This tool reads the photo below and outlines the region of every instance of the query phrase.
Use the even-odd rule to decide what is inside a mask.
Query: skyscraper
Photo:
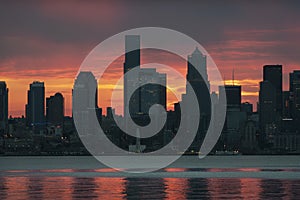
[[[263,80],[260,84],[259,99],[259,115],[260,125],[261,137],[260,137],[262,144],[268,144],[272,143],[272,139],[280,130],[281,121],[282,115],[283,103],[282,105],[283,100],[282,95],[282,65],[265,65],[263,68]]]
[[[139,89],[135,92],[130,89],[137,85],[139,80],[138,73],[136,73],[129,76],[124,76],[124,114],[125,118],[128,118],[127,113],[125,113],[125,112],[128,108],[130,114],[136,114],[140,112],[141,110],[140,95],[140,91]],[[140,69],[140,36],[138,35],[126,35],[125,38],[125,54],[124,71],[124,75],[132,69]],[[128,96],[130,92],[134,92],[132,96]],[[125,103],[129,101],[129,105]]]
[[[241,111],[244,112],[245,112],[249,115],[251,115],[253,112],[253,104],[252,104],[248,102],[244,102],[246,103],[242,103],[241,106]]]
[[[4,81],[0,81],[0,135],[3,134],[7,133],[8,121],[8,89],[5,82]]]
[[[192,54],[188,56],[187,71],[187,80],[190,84],[192,88],[187,87],[185,92],[189,93],[191,89],[193,89],[194,90],[198,100],[201,114],[202,115],[210,116],[211,103],[210,100],[210,85],[208,80],[206,56],[201,53],[197,47],[196,48]],[[198,72],[200,70],[201,74]]]
[[[266,125],[269,124],[275,123],[277,114],[276,111],[276,104],[277,106],[276,99],[276,90],[273,86],[269,81],[262,81],[261,83],[260,81],[259,101],[259,114],[260,124],[262,132],[264,132],[266,128]]]
[[[62,94],[61,93],[57,93],[53,96],[51,96],[46,99],[46,116],[47,122],[52,124],[55,125],[63,125],[64,115],[64,98]]]
[[[102,121],[98,113],[98,106],[98,88],[97,81],[94,76],[92,72],[88,71],[81,71],[75,80],[72,93],[72,113],[74,121],[76,125],[77,131],[81,136],[84,135],[95,134],[97,131],[98,123]]]
[[[83,110],[88,109],[97,109],[98,107],[98,86],[97,81],[95,77],[92,72],[88,71],[81,71],[75,80],[73,91],[75,90],[79,93],[75,93],[81,96],[75,96],[73,92],[73,100],[75,98],[79,98],[83,101],[77,101],[81,103],[79,104],[77,108],[79,108]],[[93,90],[90,89],[94,88],[93,89]],[[82,98],[85,97],[87,98]]]
[[[128,109],[131,116],[139,115],[148,113],[150,107],[154,104],[161,104],[166,109],[166,88],[160,85],[166,85],[166,74],[161,74],[157,72],[155,68],[140,68],[140,35],[125,35],[125,51],[124,74],[125,74],[134,68],[134,72],[129,76],[124,75],[124,111]],[[129,100],[129,106],[125,103]],[[125,112],[124,114],[125,118],[128,117]],[[132,88],[137,88],[134,92]],[[128,95],[132,92],[131,96]],[[144,84],[148,82],[150,84]]]
[[[263,81],[269,81],[276,91],[276,109],[277,113],[281,116],[282,112],[282,65],[265,65],[263,68]]]
[[[239,85],[224,85],[226,86],[221,86],[219,87],[224,87],[224,90],[219,90],[220,92],[224,91],[226,93],[227,105],[227,109],[233,109],[240,110],[241,108],[241,86]]]
[[[45,115],[44,117],[45,109],[45,91],[44,82],[34,81],[34,82],[30,84],[30,88],[28,91],[28,101],[26,107],[26,113],[27,125],[34,126],[41,125],[45,123]]]
[[[141,105],[140,112],[143,113],[148,113],[149,110],[151,106],[155,104],[159,104],[163,106],[166,110],[166,89],[163,85],[167,86],[166,85],[166,74],[157,73],[155,68],[144,68],[146,69],[141,69],[139,73],[139,77],[140,83],[146,83],[150,81],[153,81],[157,83],[155,84],[147,84],[141,87],[140,89],[140,93],[141,101],[140,99]]]
[[[246,120],[247,116],[246,112],[241,110],[241,93],[242,89],[240,85],[227,85],[223,86],[219,86],[219,92],[221,96],[226,95],[227,103],[226,119],[225,122],[222,134],[220,141],[222,145],[223,150],[239,150],[240,146],[240,142],[242,134],[242,126]],[[222,94],[222,92],[225,92],[226,94]]]
[[[282,118],[285,119],[291,118],[292,105],[291,96],[291,92],[289,91],[283,91],[283,103]]]
[[[201,53],[197,47],[196,47],[192,54],[188,56],[187,69],[187,74],[186,78],[190,85],[187,84],[186,89],[186,95],[183,95],[182,101],[184,105],[189,104],[187,99],[185,97],[190,95],[193,89],[197,98],[198,104],[200,111],[200,120],[198,123],[198,129],[197,134],[191,146],[190,147],[190,151],[198,151],[203,140],[206,134],[210,121],[211,111],[210,88],[210,84],[208,80],[207,69],[207,57]],[[195,118],[195,114],[191,109],[187,114],[183,113],[183,115],[188,115],[184,118],[188,121],[185,123],[196,123],[190,121]]]
[[[130,123],[127,123],[129,118],[132,118],[135,123],[141,126],[149,125],[150,121],[149,112],[151,107],[155,104],[161,104],[166,110],[166,74],[157,73],[155,68],[140,68],[140,35],[125,35],[125,47],[124,78],[124,109],[125,125],[128,131],[136,132],[136,130],[132,130]],[[161,138],[162,134],[157,134],[154,138],[141,139],[142,143],[147,145],[147,150],[154,148],[156,144],[159,144],[164,140]],[[157,117],[151,122],[158,127],[160,123],[160,117],[158,117],[161,113],[153,113]],[[136,140],[135,138],[126,136],[127,144],[134,144]],[[159,132],[162,133],[163,129]]]
[[[124,69],[124,73],[128,72],[131,69],[136,68],[134,67],[140,68],[140,36],[138,35],[126,35],[125,38],[125,56]]]
[[[297,70],[290,73],[290,84],[291,102],[291,112],[292,116],[296,121],[300,121],[300,70]]]

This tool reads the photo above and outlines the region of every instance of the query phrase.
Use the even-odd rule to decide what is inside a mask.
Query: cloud
[[[45,80],[49,95],[57,90],[66,94],[67,110],[70,110],[70,92],[73,84],[73,80],[83,59],[98,43],[119,32],[132,28],[150,26],[170,28],[187,34],[203,45],[213,58],[226,80],[232,78],[232,69],[234,68],[236,82],[243,85],[243,100],[248,100],[255,104],[257,100],[258,83],[262,76],[262,65],[267,64],[283,64],[284,89],[288,89],[288,72],[300,68],[300,40],[299,36],[300,30],[300,5],[297,1],[289,2],[284,1],[266,2],[260,2],[259,6],[251,2],[245,2],[193,1],[188,2],[182,1],[125,1],[104,2],[90,1],[86,2],[76,1],[67,1],[60,3],[49,1],[38,2],[34,1],[13,1],[1,3],[0,11],[0,23],[2,28],[0,34],[0,80],[7,80],[10,90],[10,112],[22,114],[26,100],[26,92],[29,83],[35,80]],[[153,61],[172,66],[182,74],[186,75],[186,62],[164,52],[147,51],[147,56],[142,55],[143,62]],[[115,62],[115,66],[110,68],[103,77],[105,83],[100,86],[110,88],[114,81],[122,73],[123,59],[121,58]],[[184,85],[180,84],[175,89],[180,92],[184,92]],[[104,92],[99,100],[107,103]]]

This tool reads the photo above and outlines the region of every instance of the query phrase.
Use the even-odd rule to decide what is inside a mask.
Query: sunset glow
[[[44,81],[46,88],[46,97],[52,95],[57,92],[61,92],[65,98],[65,115],[71,115],[71,92],[80,64],[90,51],[99,43],[119,31],[130,15],[130,8],[124,5],[110,3],[97,7],[92,3],[82,5],[81,3],[71,4],[66,2],[60,5],[44,2],[30,8],[33,14],[25,19],[17,14],[11,23],[24,21],[25,27],[17,27],[4,31],[1,36],[0,80],[6,81],[9,89],[9,114],[13,116],[20,116],[25,114],[24,112],[29,84],[35,80]],[[283,89],[288,90],[288,73],[300,67],[300,62],[298,53],[300,41],[299,37],[300,31],[299,26],[292,22],[296,17],[289,11],[290,15],[285,16],[284,20],[276,16],[272,18],[268,27],[257,24],[257,17],[247,18],[251,14],[242,6],[234,8],[244,15],[246,21],[241,23],[236,20],[224,18],[224,23],[231,24],[224,27],[220,24],[215,27],[210,24],[198,35],[189,35],[201,43],[213,58],[221,72],[226,84],[232,84],[232,72],[234,68],[234,84],[242,84],[242,92],[243,102],[248,101],[256,107],[259,83],[262,79],[262,66],[266,64],[283,64]],[[120,59],[114,65],[115,72],[106,76],[104,81],[99,82],[99,106],[104,108],[109,106],[108,92],[114,87],[110,75],[115,78],[121,74],[124,60]],[[142,55],[142,62],[153,59],[158,63],[166,64],[174,68],[185,76],[186,70],[186,62],[166,58],[164,54],[158,56],[148,51],[147,55]],[[281,10],[280,13],[284,13],[287,8],[279,4],[273,4],[273,10]],[[168,95],[168,109],[172,109],[175,100]],[[265,13],[264,9],[256,8],[258,17]],[[178,85],[177,91],[184,93],[185,85]],[[185,30],[178,26],[179,31],[190,33],[188,26]],[[156,26],[165,26],[163,21]],[[53,24],[43,23],[50,20]],[[102,27],[106,29],[108,33],[104,33]],[[123,113],[118,108],[116,112]]]

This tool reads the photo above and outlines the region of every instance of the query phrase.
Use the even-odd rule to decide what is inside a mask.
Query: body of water
[[[190,156],[185,156],[166,168],[155,172],[137,174],[120,172],[109,168],[99,163],[92,157],[0,157],[0,199],[218,199],[222,198],[233,199],[299,199],[300,193],[300,161],[299,156],[210,156],[200,160],[198,158]]]

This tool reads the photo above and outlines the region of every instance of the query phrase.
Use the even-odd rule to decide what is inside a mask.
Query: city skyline
[[[116,0],[86,1],[15,0],[1,2],[0,11],[0,183],[0,199],[158,199],[297,199],[300,193],[300,8],[300,0],[228,1],[193,0],[185,1],[178,0],[160,1]]]
[[[28,94],[27,95],[28,85],[29,85],[35,82],[42,82],[45,86],[45,97],[50,97],[58,93],[62,94],[66,100],[65,93],[67,93],[67,97],[69,92],[61,92],[62,90],[56,90],[47,91],[47,82],[42,81],[38,80],[30,80],[27,86],[26,93],[26,97],[25,95],[26,100],[23,106],[24,109],[15,113],[20,113],[15,115],[14,116],[14,111],[9,109],[13,106],[11,102],[10,93],[12,93],[11,87],[7,83],[5,79],[0,80],[0,81],[5,82],[8,89],[9,89],[8,98],[10,99],[8,102],[8,116],[17,117],[26,116],[26,106]],[[260,80],[257,84],[257,96],[255,96],[254,101],[249,100],[245,99],[245,91],[243,91],[243,87],[246,85],[242,85],[240,79],[235,79],[237,75],[233,70],[234,76],[233,78],[233,73],[231,79],[224,80],[224,85],[232,85],[241,86],[241,102],[246,103],[251,103],[255,109],[253,110],[257,112],[257,103],[259,103],[259,93],[260,83],[264,81],[264,79]],[[97,81],[98,85],[98,107],[103,108],[111,107],[110,103],[103,103],[100,98],[99,90],[103,89],[110,89],[109,95],[113,89],[109,83],[107,83],[108,87],[106,88],[104,87],[107,85],[102,83],[109,80],[104,77],[105,80]],[[290,74],[294,72],[298,72],[300,69],[294,69],[294,70],[287,72],[288,78],[284,81],[289,83],[284,88],[282,84],[282,92],[289,91],[291,82],[290,78]],[[72,101],[68,98],[67,106],[64,107],[65,116],[72,116]],[[167,110],[173,110],[174,104],[178,102],[173,96],[172,100],[167,99]],[[261,67],[261,71],[263,75],[263,68],[266,66],[282,66],[283,71],[285,66],[278,64],[273,65],[269,64]],[[116,114],[123,115],[123,110],[117,110]],[[186,93],[180,87],[182,94]],[[76,78],[76,76],[72,83],[73,85]],[[283,77],[282,75],[282,83],[283,85]],[[105,99],[107,100],[110,98],[106,97]],[[72,92],[72,85],[70,91]],[[180,86],[184,88],[186,86]],[[187,74],[187,69],[185,70]],[[109,82],[114,82],[110,80]]]
[[[289,72],[300,68],[300,61],[297,52],[299,52],[299,22],[294,20],[300,17],[292,5],[284,2],[274,2],[271,7],[266,3],[261,3],[259,7],[249,3],[230,4],[223,10],[223,2],[215,2],[207,9],[206,2],[194,3],[192,8],[184,6],[184,2],[172,4],[165,2],[155,3],[159,8],[155,17],[154,24],[146,17],[147,13],[145,9],[153,10],[153,6],[138,6],[151,3],[120,3],[116,5],[112,3],[102,4],[97,2],[86,4],[66,2],[59,6],[68,10],[63,12],[57,5],[52,5],[46,2],[27,5],[22,3],[18,5],[7,3],[1,9],[3,27],[12,27],[2,31],[0,36],[1,40],[0,79],[5,80],[10,90],[9,97],[10,101],[9,114],[13,116],[25,115],[24,106],[26,102],[26,95],[27,85],[35,80],[46,82],[46,96],[50,96],[58,92],[64,94],[65,100],[66,115],[71,115],[71,89],[80,64],[88,52],[96,45],[109,36],[129,27],[149,26],[162,26],[183,32],[199,41],[207,50],[215,61],[227,83],[231,83],[232,69],[235,69],[235,82],[243,86],[242,101],[250,101],[255,107],[258,100],[258,84],[263,78],[261,67],[267,64],[283,64],[283,89],[288,90]],[[104,93],[99,93],[99,106],[104,107],[109,103],[105,96],[111,89],[109,79],[112,77],[107,77],[108,83],[102,87]],[[186,63],[169,63],[181,72],[186,72]],[[136,7],[140,14],[144,16],[145,24],[132,17]],[[219,18],[210,14],[217,11],[223,16],[220,24]],[[151,59],[152,55],[145,56],[141,51],[142,60]],[[179,23],[172,24],[168,23],[168,17]],[[244,19],[242,23],[236,16],[237,12]],[[193,11],[197,11],[200,17],[193,17]],[[169,11],[165,20],[165,16],[165,8]],[[16,26],[21,21],[25,26]],[[123,62],[117,63],[118,67],[122,67]],[[202,31],[194,31],[200,26]],[[9,26],[5,19],[10,19]],[[98,24],[105,26],[105,31]],[[189,21],[189,25],[183,23]],[[77,27],[83,27],[80,31]],[[283,13],[290,13],[284,16]],[[180,13],[176,8],[180,8]],[[87,14],[82,17],[83,13]]]
[[[214,123],[214,116],[218,116],[222,106],[227,107],[221,129],[220,137],[209,151],[217,153],[219,151],[241,152],[246,154],[298,152],[300,145],[299,129],[297,125],[300,119],[300,69],[289,72],[289,91],[284,91],[282,87],[282,77],[283,66],[278,64],[274,65],[266,65],[262,67],[263,79],[259,84],[259,91],[258,112],[253,112],[253,104],[242,101],[242,85],[235,84],[234,71],[232,71],[232,82],[218,85],[218,90],[210,90],[213,81],[208,75],[209,67],[207,59],[209,55],[204,54],[197,47],[188,55],[187,59],[179,58],[180,61],[185,59],[187,71],[185,75],[186,79],[185,89],[181,94],[181,99],[177,99],[172,105],[174,109],[166,112],[166,122],[160,127],[162,111],[150,111],[153,105],[160,104],[165,110],[168,97],[167,92],[168,73],[159,73],[158,68],[143,68],[141,64],[141,35],[124,35],[125,57],[121,56],[116,60],[123,58],[123,70],[114,72],[118,74],[124,72],[123,85],[117,85],[125,99],[120,99],[120,93],[117,97],[117,101],[123,103],[124,113],[116,113],[117,107],[99,107],[98,91],[99,83],[92,71],[81,70],[74,81],[74,86],[72,90],[72,117],[64,118],[64,98],[62,94],[57,92],[52,96],[45,98],[45,82],[34,81],[30,83],[27,98],[25,124],[31,134],[44,136],[48,135],[61,136],[61,140],[67,139],[73,131],[65,132],[65,123],[72,122],[78,125],[78,119],[85,121],[77,131],[78,136],[97,133],[97,124],[104,127],[106,136],[124,149],[129,149],[129,151],[148,152],[154,151],[164,145],[168,144],[169,140],[182,129],[181,124],[188,124],[183,128],[186,135],[192,132],[195,127],[195,137],[185,151],[192,153],[199,151],[201,144],[205,142],[211,123]],[[1,81],[0,106],[4,109],[1,113],[1,131],[5,137],[13,137],[16,128],[12,128],[15,118],[8,121],[7,110],[8,106],[7,96],[9,90],[5,82]],[[154,124],[150,129],[160,130],[158,134],[153,137],[140,139],[140,130],[130,123],[130,118],[142,128],[150,124]],[[121,121],[125,125],[125,129],[116,126]],[[190,98],[192,93],[195,93],[196,102]],[[136,132],[137,136],[128,136],[128,131],[132,133]],[[196,111],[199,106],[200,116]],[[222,99],[226,96],[226,104]],[[108,67],[107,74],[112,69]],[[103,110],[109,112],[104,115]],[[152,120],[151,115],[156,116]]]

